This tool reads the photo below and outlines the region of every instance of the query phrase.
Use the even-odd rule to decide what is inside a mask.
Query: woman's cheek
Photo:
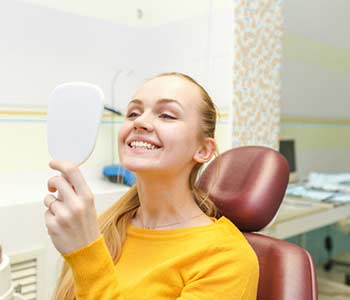
[[[127,129],[128,127],[126,123],[124,121],[121,126],[118,133],[118,144],[120,144],[120,145],[126,140],[127,136]]]
[[[125,141],[127,137],[126,135],[126,131],[125,126],[122,125],[122,126],[119,130],[117,138],[117,142],[119,157],[121,161],[123,153],[122,155],[123,150],[124,142]]]

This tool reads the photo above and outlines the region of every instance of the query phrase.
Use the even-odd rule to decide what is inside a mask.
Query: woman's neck
[[[195,202],[191,191],[188,185],[188,181],[183,179],[187,176],[171,177],[171,179],[161,178],[143,178],[139,176],[137,179],[137,186],[140,204],[135,218],[144,226],[149,227],[154,227],[161,226],[165,224],[171,224],[188,220],[192,217],[201,215],[202,211]]]

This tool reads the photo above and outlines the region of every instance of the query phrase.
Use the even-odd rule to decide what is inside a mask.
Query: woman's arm
[[[45,222],[52,241],[57,250],[62,254],[71,268],[73,273],[75,290],[77,300],[121,300],[115,274],[115,266],[102,236],[99,230],[97,214],[95,207],[93,195],[82,174],[77,166],[67,161],[56,161],[50,161],[50,167],[61,172],[62,176],[55,176],[49,179],[48,184],[48,189],[51,193],[58,191],[58,196],[56,197],[52,194],[47,195],[44,200],[44,203],[48,208],[45,214]]]
[[[59,252],[63,255],[85,246],[96,240],[100,234],[96,210],[95,207],[93,194],[77,166],[67,161],[59,161],[55,160],[50,162],[50,167],[55,170],[60,171],[61,175],[50,178],[48,182],[48,190],[53,193],[58,191],[57,197],[52,194],[47,195],[44,200],[44,205],[49,208],[45,213],[45,223],[49,234],[54,245]]]
[[[89,245],[63,256],[71,268],[73,273],[76,300],[122,300],[123,298],[120,293],[115,267],[104,240],[102,234],[98,239]]]

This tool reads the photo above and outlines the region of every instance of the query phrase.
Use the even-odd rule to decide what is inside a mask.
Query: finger
[[[64,203],[60,200],[55,197],[56,196],[51,195],[47,195],[44,200],[44,203],[47,208],[48,208],[48,212],[49,212],[54,216],[55,216],[59,215],[62,210],[67,210]]]
[[[44,200],[44,204],[50,211],[51,209],[51,207],[50,207],[53,203],[54,202],[57,200],[55,196],[51,194],[47,194],[49,195],[45,196]]]
[[[61,172],[62,174],[68,181],[73,187],[76,193],[80,196],[85,196],[90,189],[83,176],[78,166],[68,161],[56,160],[54,160],[49,163],[49,166],[53,169]]]
[[[53,201],[51,201],[52,199],[48,201],[50,201],[49,208],[46,212],[50,213],[53,218],[55,218],[51,220],[55,220],[55,224],[56,224],[61,227],[68,227],[72,219],[72,214],[67,207],[63,202],[57,199]]]
[[[58,234],[58,225],[55,219],[55,217],[48,209],[45,213],[45,224],[47,228],[47,231],[50,236],[57,234]]]
[[[55,176],[51,178],[50,178],[47,183],[49,191],[55,189],[58,191],[60,200],[67,202],[69,205],[71,199],[73,199],[77,198],[75,192],[72,187],[63,176]]]
[[[58,190],[56,188],[49,186],[48,185],[48,190],[53,193],[54,193]]]

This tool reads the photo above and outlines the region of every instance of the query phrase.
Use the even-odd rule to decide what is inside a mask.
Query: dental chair
[[[220,214],[228,218],[241,230],[256,253],[258,258],[260,271],[257,300],[317,300],[317,284],[314,266],[311,255],[304,249],[289,242],[255,233],[269,224],[274,217],[283,199],[288,182],[289,170],[287,161],[280,153],[269,148],[258,146],[245,146],[226,151],[213,160],[202,173],[198,181],[199,187],[208,192],[210,197],[219,209]]]

